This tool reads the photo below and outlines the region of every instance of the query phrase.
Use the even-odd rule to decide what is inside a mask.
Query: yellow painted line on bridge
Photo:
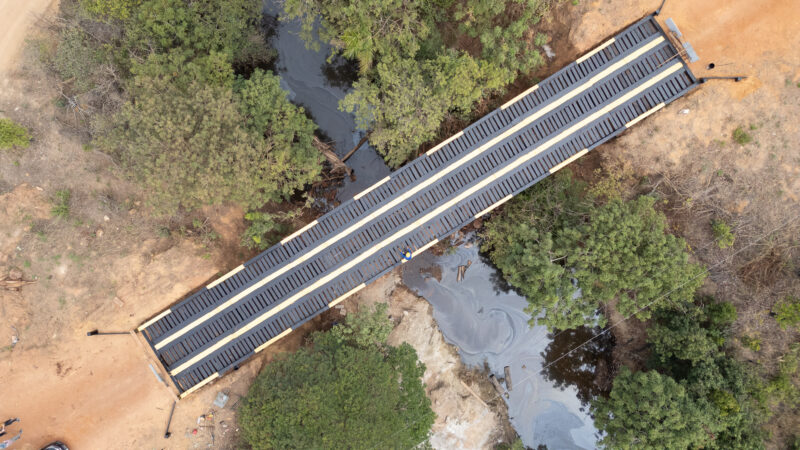
[[[503,198],[497,202],[475,215],[475,219],[479,218],[487,214],[496,208],[513,198],[513,195],[509,194],[509,195]]]
[[[592,56],[604,49],[610,45],[615,42],[615,38],[611,38],[611,39],[607,41],[593,50],[581,57],[576,60],[576,64],[580,64]]]
[[[515,103],[532,92],[538,89],[538,84],[537,84],[511,99],[500,107],[501,110],[507,109],[507,108]]]
[[[588,149],[583,149],[574,155],[568,158],[562,162],[550,169],[549,170],[550,173],[553,174],[574,161],[578,159],[587,153],[588,153]]]
[[[383,184],[387,182],[391,179],[391,176],[388,176],[383,179],[379,181],[363,191],[353,197],[354,200],[357,200],[378,187]]]
[[[521,157],[513,163],[503,168],[444,204],[375,245],[366,250],[357,257],[316,281],[299,292],[289,297],[279,305],[259,316],[236,332],[219,340],[213,345],[182,364],[170,372],[173,376],[198,362],[232,341],[237,337],[257,326],[303,297],[326,284],[359,264],[388,245],[417,229],[455,205],[482,189],[489,184],[511,172],[523,164],[565,139],[572,134],[594,121],[609,113],[637,95],[684,67],[680,62],[676,63],[664,69],[657,75],[613,102],[552,138]]]
[[[192,387],[186,391],[180,394],[180,398],[183,398],[194,392],[215,379],[219,377],[219,373],[217,372]]]
[[[223,276],[206,286],[206,289],[210,289],[215,286],[224,281],[245,268],[246,267],[242,264],[229,272]]]
[[[171,312],[171,309],[167,309],[138,327],[138,331],[141,331],[148,327],[159,320],[167,315]]]
[[[314,226],[319,222],[316,220],[314,220],[289,236],[280,241],[280,244],[283,245],[294,238],[298,236],[312,227]]]
[[[166,338],[154,345],[156,350],[162,348],[239,301],[266,284],[306,261],[336,242],[403,202],[409,198],[480,155],[508,137],[519,131],[531,123],[582,93],[629,63],[635,60],[664,41],[663,36],[657,36],[632,54],[612,65],[586,82],[532,114],[500,135],[488,141],[460,159],[415,186],[341,232],[324,243],[310,249],[306,253],[270,274],[212,310],[201,316]]]
[[[663,102],[656,106],[657,107],[652,108],[643,114],[632,120],[625,125],[626,129],[631,127],[645,118],[651,115],[659,110],[665,106]]]

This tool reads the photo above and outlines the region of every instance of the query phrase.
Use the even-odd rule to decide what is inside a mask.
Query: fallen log
[[[507,398],[508,398],[508,394],[502,386],[497,379],[493,373],[489,377],[490,380],[495,389],[498,393],[498,395],[503,395]]]
[[[346,154],[345,155],[341,160],[343,162],[347,161],[364,143],[368,140],[370,133],[367,133],[358,143],[353,149]]]
[[[347,166],[342,159],[339,159],[329,144],[322,142],[318,137],[314,136],[313,141],[314,146],[321,152],[332,166],[332,172],[343,171],[350,177],[352,174],[352,169]]]
[[[512,391],[512,384],[510,368],[509,366],[505,366],[504,369],[505,381],[508,391]]]
[[[488,409],[489,407],[474,390],[473,390],[462,380],[460,380],[462,385],[479,401],[482,405]]]

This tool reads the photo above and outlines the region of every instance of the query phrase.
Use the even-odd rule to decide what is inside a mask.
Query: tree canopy
[[[689,262],[684,241],[665,232],[665,219],[654,207],[654,198],[644,196],[628,201],[614,199],[603,205],[598,204],[580,184],[572,186],[568,172],[543,183],[509,203],[502,214],[491,219],[486,226],[483,246],[510,284],[520,289],[530,303],[528,311],[537,323],[546,325],[551,329],[565,329],[593,323],[604,325],[605,319],[595,315],[601,304],[616,299],[619,313],[647,320],[652,312],[646,306],[663,296],[665,301],[681,303],[691,302],[694,290],[703,282],[702,268]]]
[[[280,358],[265,366],[250,389],[241,408],[239,421],[245,440],[255,449],[284,448],[412,448],[425,441],[435,418],[421,380],[425,367],[418,362],[415,350],[406,343],[396,348],[386,345],[385,340],[391,327],[383,308],[379,307],[375,312],[348,316],[345,324],[335,326],[332,331],[314,334],[312,346]]]
[[[340,104],[341,109],[355,113],[359,128],[371,130],[370,141],[392,166],[398,166],[413,156],[420,145],[437,137],[442,122],[449,117],[467,117],[476,102],[514,80],[519,73],[526,73],[542,63],[542,59],[535,47],[542,45],[547,38],[541,34],[536,39],[531,29],[546,12],[546,3],[532,0],[511,0],[507,2],[488,2],[484,0],[471,0],[463,7],[450,0],[427,1],[419,0],[358,0],[354,1],[286,0],[284,18],[302,20],[302,35],[309,46],[319,46],[313,31],[319,18],[318,38],[331,44],[335,53],[359,61],[361,77]],[[473,41],[475,45],[459,45],[459,41]],[[455,34],[451,24],[459,24]]]
[[[689,448],[704,440],[705,433],[702,424],[708,422],[703,410],[689,397],[685,388],[668,376],[663,376],[654,371],[633,373],[624,366],[614,380],[614,387],[608,399],[596,403],[593,412],[595,419],[595,425],[606,433],[599,443],[610,448],[627,449],[636,449],[659,448],[682,450]]]
[[[768,416],[765,403],[767,388],[753,372],[724,351],[725,340],[736,313],[732,305],[725,302],[715,302],[711,297],[699,297],[696,302],[680,306],[669,305],[656,309],[653,322],[647,329],[648,341],[653,343],[649,371],[633,374],[626,369],[616,376],[610,398],[597,398],[593,404],[597,427],[606,433],[602,442],[612,448],[685,448],[752,449],[763,448],[765,434],[761,426]],[[659,408],[670,413],[669,421],[645,410],[653,400],[665,395],[653,386],[656,382],[672,390],[672,405],[663,405]],[[670,424],[671,433],[663,433],[662,426]]]
[[[234,67],[241,63],[252,67],[269,54],[256,26],[261,18],[261,4],[256,0],[204,0],[188,2],[181,0],[80,0],[61,5],[71,19],[62,34],[52,65],[60,77],[70,80],[71,94],[97,96],[102,82],[98,74],[109,73],[123,100],[110,117],[95,117],[93,130],[99,147],[115,156],[128,175],[142,184],[150,192],[149,201],[158,211],[170,213],[179,208],[193,209],[204,205],[232,201],[249,210],[257,210],[269,202],[283,200],[318,178],[323,160],[312,144],[315,126],[302,109],[290,103],[275,74],[257,68],[236,74]]]

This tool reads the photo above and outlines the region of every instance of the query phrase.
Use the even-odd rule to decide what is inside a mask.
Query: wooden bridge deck
[[[613,137],[692,89],[698,83],[654,18],[648,16],[415,160],[241,266],[138,327],[184,397],[217,378],[285,335],[405,261],[400,251],[407,247],[416,255]]]

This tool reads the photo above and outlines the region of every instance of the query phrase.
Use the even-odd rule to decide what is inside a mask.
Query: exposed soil
[[[512,442],[516,435],[508,420],[505,402],[496,395],[486,374],[480,371],[467,369],[463,364],[455,347],[446,343],[433,318],[432,307],[425,299],[418,297],[401,284],[399,271],[395,270],[370,285],[355,296],[342,303],[344,313],[382,302],[389,302],[389,313],[396,325],[389,338],[389,344],[396,345],[406,342],[416,349],[419,359],[427,367],[423,379],[437,417],[433,426],[430,441],[434,448],[461,449],[492,448],[499,442]],[[466,384],[474,393],[470,392],[462,383]]]

